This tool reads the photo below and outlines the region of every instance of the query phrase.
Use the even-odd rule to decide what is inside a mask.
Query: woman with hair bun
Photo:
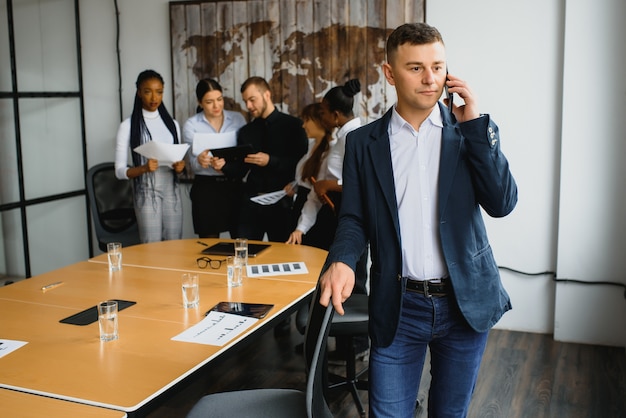
[[[167,111],[162,101],[164,89],[164,80],[160,74],[152,70],[145,70],[139,74],[136,83],[136,91],[132,115],[121,123],[117,131],[115,157],[115,174],[118,179],[133,179],[134,205],[141,243],[182,238],[183,212],[178,176],[185,168],[184,161],[174,162],[171,167],[161,166],[156,159],[148,159],[135,152],[131,151],[132,166],[128,167],[129,151],[149,141],[179,144],[180,129],[178,124]]]
[[[358,79],[351,79],[343,85],[331,88],[325,95],[321,103],[320,114],[321,119],[326,129],[331,130],[337,129],[335,142],[331,147],[326,158],[324,172],[318,176],[302,210],[304,215],[306,211],[311,211],[311,207],[315,207],[317,216],[312,224],[309,217],[300,217],[296,229],[291,235],[287,243],[312,245],[327,250],[332,242],[337,224],[337,216],[341,203],[343,157],[345,149],[345,142],[347,134],[362,125],[360,119],[354,115],[354,96],[360,92],[361,85]]]
[[[331,88],[325,95],[321,103],[320,116],[325,128],[330,131],[336,129],[336,139],[329,150],[316,182],[312,182],[313,188],[308,195],[296,228],[291,234],[287,243],[308,245],[328,250],[334,239],[341,202],[342,192],[342,175],[346,136],[352,131],[362,126],[361,120],[354,115],[354,96],[360,92],[361,85],[358,79],[351,79],[343,85]],[[368,253],[366,250],[357,263],[356,278],[354,293],[367,294],[367,265]],[[369,341],[366,335],[353,338],[354,350],[357,358],[363,359],[369,350]],[[345,352],[349,352],[348,341],[342,338],[336,340],[337,350],[329,353],[329,358],[345,359]]]
[[[237,215],[235,202],[239,199],[241,180],[226,176],[212,167],[213,157],[208,148],[197,155],[190,154],[190,164],[194,173],[194,178],[190,194],[192,202],[192,215],[194,231],[200,238],[219,237],[220,232],[229,231],[231,237],[235,238],[234,232]],[[199,133],[222,133],[238,131],[246,122],[242,114],[235,111],[224,110],[224,102],[222,86],[218,82],[212,79],[202,79],[196,85],[196,95],[198,103],[198,113],[187,120],[183,127],[183,139],[193,147],[194,134]]]

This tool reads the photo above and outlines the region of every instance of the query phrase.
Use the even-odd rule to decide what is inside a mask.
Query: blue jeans
[[[488,332],[478,333],[469,327],[459,310],[453,296],[434,297],[430,298],[418,293],[405,292],[399,325],[393,343],[387,347],[372,346],[370,355],[369,376],[369,405],[371,418],[413,418],[427,347],[430,347],[432,377],[428,403],[428,416],[432,418],[465,417],[468,412],[469,405],[487,340]]]

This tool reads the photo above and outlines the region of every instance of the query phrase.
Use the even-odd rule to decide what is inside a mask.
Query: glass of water
[[[242,261],[242,270],[244,275],[245,275],[248,263],[248,240],[245,238],[236,238],[234,244],[235,252],[235,256],[240,258]]]
[[[113,300],[108,300],[99,303],[97,307],[98,309],[98,316],[100,336],[100,341],[110,341],[118,339],[118,302]]]
[[[183,306],[186,308],[196,308],[199,304],[199,287],[198,274],[192,273],[183,273],[182,276],[182,292]]]
[[[242,285],[242,275],[243,261],[240,257],[234,256],[228,256],[227,259],[227,281],[228,287],[237,287]]]
[[[114,272],[121,270],[122,266],[122,244],[119,242],[111,242],[107,243],[107,247],[108,261],[109,271]]]

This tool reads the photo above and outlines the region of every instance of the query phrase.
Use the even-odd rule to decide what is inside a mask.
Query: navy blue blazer
[[[482,332],[492,327],[511,306],[509,297],[503,287],[488,239],[480,208],[493,217],[503,217],[513,210],[517,201],[517,186],[509,170],[508,162],[501,152],[498,128],[488,115],[463,123],[454,122],[446,107],[439,103],[443,120],[442,140],[438,192],[439,228],[444,255],[457,303],[468,324],[477,331]],[[340,260],[354,269],[362,251],[369,241],[372,261],[370,275],[370,336],[374,345],[388,346],[393,340],[397,328],[402,302],[402,271],[401,240],[388,131],[392,110],[390,109],[382,118],[351,132],[347,137],[343,169],[343,197],[335,239],[329,251],[325,266]]]

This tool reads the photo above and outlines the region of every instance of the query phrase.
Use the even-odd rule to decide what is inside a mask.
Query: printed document
[[[175,144],[163,143],[155,141],[149,141],[135,148],[134,151],[149,159],[154,159],[158,160],[160,166],[172,166],[173,162],[182,161],[189,147],[189,144]]]
[[[208,345],[222,346],[246,330],[259,320],[258,319],[239,315],[214,311],[210,311],[204,319],[197,324],[189,328],[178,335],[172,338],[172,340],[186,342],[190,342]]]
[[[28,343],[26,342],[14,340],[0,339],[0,358],[18,349],[26,344]]]
[[[231,132],[217,133],[194,133],[193,140],[192,155],[197,156],[205,150],[228,148],[236,146],[236,130]]]

